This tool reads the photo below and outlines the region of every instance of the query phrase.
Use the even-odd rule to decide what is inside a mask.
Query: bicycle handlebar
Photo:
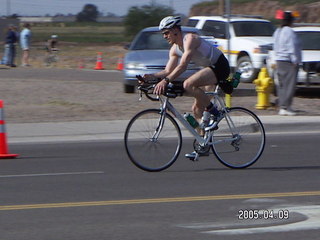
[[[145,81],[142,76],[138,75],[136,75],[136,77],[139,81],[139,84],[138,89],[146,95],[147,98],[153,101],[159,101],[159,97],[157,96],[156,98],[149,95],[152,94],[153,94],[153,90],[156,85],[160,80],[158,78],[157,80]],[[176,84],[170,83],[169,83],[163,95],[169,98],[175,98],[178,96],[182,96],[183,94],[183,90],[182,86],[177,86]]]

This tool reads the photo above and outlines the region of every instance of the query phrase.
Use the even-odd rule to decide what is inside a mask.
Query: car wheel
[[[241,77],[241,82],[247,82],[249,83],[254,82],[252,81],[256,79],[258,73],[257,69],[254,68],[249,56],[242,56],[244,57],[240,57],[237,63],[237,69],[241,71],[242,72]]]
[[[124,85],[124,92],[127,93],[134,93],[135,91],[135,86],[129,85]]]

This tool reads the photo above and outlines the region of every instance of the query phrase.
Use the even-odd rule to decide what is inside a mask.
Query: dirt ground
[[[59,51],[57,54],[59,60],[55,63],[51,64],[49,67],[64,69],[76,69],[80,67],[84,68],[88,68],[92,69],[96,65],[98,52],[102,53],[103,67],[106,69],[116,69],[118,62],[119,58],[123,57],[127,51],[124,47],[125,43],[114,44],[106,43],[93,44],[65,42],[59,42]],[[32,46],[30,53],[30,64],[35,68],[48,68],[45,63],[46,53],[45,44],[40,42],[35,42]],[[16,65],[21,65],[21,51],[18,46],[17,51]]]
[[[156,108],[160,105],[156,102],[152,102],[144,97],[139,102],[139,94],[123,94],[122,76],[121,72],[113,71],[98,71],[91,68],[83,69],[35,68],[37,67],[25,68],[20,67],[10,69],[0,68],[0,99],[4,100],[6,122],[11,123],[44,122],[76,121],[93,120],[106,120],[129,119],[136,113],[146,108]],[[263,110],[257,110],[255,106],[257,99],[253,84],[240,84],[233,94],[232,102],[232,106],[242,106],[250,109],[260,115],[276,115],[278,110],[273,107]],[[299,115],[320,115],[319,87],[311,90],[300,89],[295,98],[293,108],[299,110]],[[192,104],[192,98],[184,97],[173,100],[174,105],[183,112],[189,111]],[[271,101],[275,102],[275,97],[271,94]]]

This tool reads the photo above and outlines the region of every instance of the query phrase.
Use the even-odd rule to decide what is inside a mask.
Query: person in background
[[[53,51],[58,51],[57,44],[58,46],[58,35],[51,35],[51,38],[47,40],[46,45],[46,49],[48,53],[51,53]]]
[[[9,48],[7,44],[6,43],[6,38],[5,36],[4,43],[4,50],[3,55],[1,61],[1,65],[7,65],[8,60]],[[5,29],[4,31],[6,31]]]
[[[18,42],[19,44],[20,34],[18,28],[15,24],[13,27],[13,30],[16,36],[17,41],[16,41],[15,45],[17,46]]]
[[[14,64],[16,53],[16,45],[18,40],[18,36],[16,32],[16,28],[17,29],[14,25],[11,25],[9,30],[8,33],[7,38],[7,42],[5,43],[9,44],[9,50],[8,61],[7,65],[11,67],[16,67],[15,62]]]
[[[46,55],[45,60],[46,66],[50,66],[52,63],[56,63],[58,61],[58,57],[57,54],[59,50],[57,46],[58,44],[58,35],[51,35],[50,39],[47,40],[46,43],[45,47],[46,51]]]
[[[294,18],[291,12],[284,12],[283,15],[282,24],[275,32],[273,36],[274,41],[274,45],[275,57],[277,68],[277,75],[279,82],[277,88],[279,109],[279,115],[293,116],[297,114],[292,108],[293,97],[294,97],[296,86],[298,72],[301,61],[301,45],[299,40],[296,34],[291,27],[293,23]]]
[[[25,23],[23,27],[24,27],[20,34],[20,45],[23,52],[22,55],[22,66],[26,66],[24,67],[30,66],[29,61],[30,50],[31,36],[31,29],[30,31],[31,26],[29,23]]]
[[[14,61],[16,53],[16,48],[17,36],[15,32],[15,28],[13,25],[9,25],[8,28],[5,39],[5,49],[2,61],[0,62],[10,67],[16,67],[16,65],[14,63]]]

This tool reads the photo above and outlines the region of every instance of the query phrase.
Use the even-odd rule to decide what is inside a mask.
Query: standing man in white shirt
[[[24,29],[21,31],[20,36],[20,42],[21,48],[23,52],[22,59],[22,66],[23,66],[27,67],[31,65],[29,65],[29,55],[31,40],[31,29],[30,31],[31,26],[29,23],[25,23],[24,25]]]
[[[293,116],[297,114],[293,111],[291,107],[295,91],[299,66],[301,62],[301,45],[299,40],[296,34],[291,27],[293,23],[294,18],[291,12],[284,12],[282,23],[281,27],[276,30],[273,36],[274,40],[275,59],[277,63],[277,72],[279,83],[277,91],[279,100],[279,115]]]

